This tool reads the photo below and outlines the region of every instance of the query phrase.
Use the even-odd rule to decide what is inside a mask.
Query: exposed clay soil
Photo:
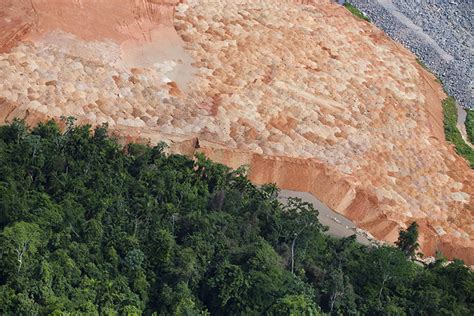
[[[75,2],[54,0],[13,1],[3,0],[0,11],[0,120],[7,121],[15,117],[22,117],[33,123],[43,119],[71,115],[77,117],[80,123],[109,124],[110,129],[126,141],[168,141],[171,151],[187,154],[202,151],[214,159],[233,167],[250,164],[250,178],[257,183],[274,182],[283,188],[312,193],[328,206],[349,218],[381,240],[394,241],[400,228],[415,219],[421,224],[421,242],[425,255],[439,249],[449,256],[457,256],[474,263],[473,172],[444,140],[441,101],[445,96],[433,76],[420,67],[411,53],[391,40],[374,26],[355,18],[344,9],[327,1],[190,1],[175,7],[171,1],[122,1],[120,5],[113,1],[84,0]]]

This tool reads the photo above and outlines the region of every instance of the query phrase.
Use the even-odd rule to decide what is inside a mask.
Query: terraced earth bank
[[[394,242],[400,229],[415,219],[420,224],[422,251],[428,255],[440,250],[449,257],[459,257],[474,264],[474,191],[473,172],[444,140],[441,101],[445,96],[433,76],[416,63],[415,56],[391,40],[374,26],[354,17],[342,7],[327,1],[278,1],[274,0],[246,1],[139,1],[57,0],[2,0],[0,13],[0,121],[10,121],[15,117],[25,118],[31,124],[43,119],[74,115],[80,123],[100,124],[108,122],[110,129],[125,141],[138,140],[156,142],[166,140],[172,151],[190,155],[199,150],[215,160],[234,167],[249,164],[250,179],[258,183],[273,182],[286,189],[309,192],[380,239]]]

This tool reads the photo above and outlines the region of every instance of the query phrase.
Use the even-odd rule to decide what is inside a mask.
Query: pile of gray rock
[[[376,25],[382,29],[392,38],[401,43],[415,53],[421,61],[441,79],[447,92],[455,97],[461,105],[467,108],[474,108],[474,70],[473,42],[474,6],[472,0],[427,1],[409,0],[352,0],[351,3],[368,16]],[[406,19],[410,20],[415,26],[422,29],[418,31],[406,23]],[[426,40],[426,37],[420,35],[421,30],[433,40],[436,44]]]

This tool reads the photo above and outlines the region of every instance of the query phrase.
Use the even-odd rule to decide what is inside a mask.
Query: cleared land
[[[369,17],[374,24],[381,28],[395,40],[407,47],[419,57],[443,82],[446,90],[465,108],[474,108],[472,84],[473,80],[472,61],[473,13],[472,1],[424,1],[402,0],[352,0],[351,3]]]
[[[198,148],[214,160],[233,166],[249,164],[254,183],[275,183],[283,188],[312,193],[331,208],[346,216],[379,239],[394,241],[398,236],[398,230],[414,219],[420,222],[420,243],[425,254],[432,254],[440,248],[447,256],[474,260],[472,249],[474,229],[470,223],[474,188],[473,171],[445,140],[441,102],[446,97],[434,77],[417,64],[414,56],[371,24],[354,17],[346,8],[329,2],[305,6],[309,1],[230,1],[190,1],[175,8],[160,1],[123,1],[122,5],[107,1],[34,1],[35,9],[13,16],[28,19],[11,19],[10,27],[2,28],[15,36],[26,22],[32,28],[25,38],[0,55],[0,121],[10,121],[15,117],[26,118],[31,125],[48,117],[75,116],[80,124],[108,124],[111,130],[127,142],[138,140],[154,142],[165,140],[178,152],[192,155]],[[150,65],[147,53],[154,50],[145,39],[152,40],[157,31],[163,44],[157,63]],[[21,5],[32,7],[29,1],[5,1],[0,10],[0,16],[12,16],[7,8],[21,11]],[[192,69],[183,58],[165,60],[174,49],[187,54],[192,60]],[[174,44],[184,47],[167,47],[171,38],[159,30],[172,25]],[[188,87],[173,79],[190,70]],[[121,67],[137,61],[135,68]],[[130,52],[130,43],[140,46]]]

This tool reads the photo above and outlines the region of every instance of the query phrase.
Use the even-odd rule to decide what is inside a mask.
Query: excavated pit
[[[109,124],[110,129],[127,141],[137,140],[168,141],[171,151],[189,154],[199,150],[215,160],[233,167],[250,164],[250,178],[257,183],[274,182],[286,189],[309,192],[380,239],[395,241],[399,228],[414,220],[420,222],[422,251],[428,255],[440,250],[450,257],[456,256],[474,264],[473,181],[474,172],[443,138],[441,101],[445,96],[433,76],[420,67],[411,53],[392,41],[374,26],[355,18],[343,8],[327,1],[186,1],[185,5],[170,1],[124,1],[119,5],[112,1],[85,0],[72,2],[55,0],[12,1],[2,0],[5,4],[0,11],[0,121],[10,121],[15,117],[25,118],[32,124],[42,119],[75,116],[80,123]]]

